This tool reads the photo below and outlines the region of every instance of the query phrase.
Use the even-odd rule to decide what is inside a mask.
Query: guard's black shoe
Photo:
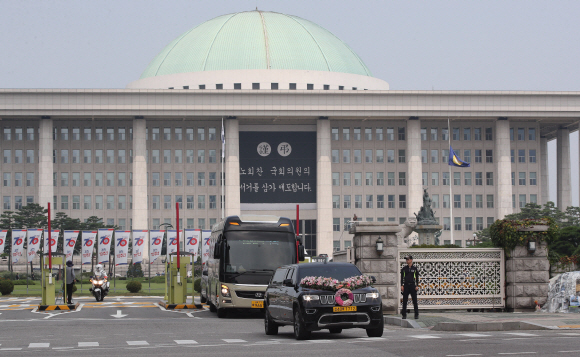
[[[415,320],[419,319],[419,314],[417,313],[415,313],[414,318]]]
[[[402,319],[406,319],[407,318],[406,315],[402,315]]]

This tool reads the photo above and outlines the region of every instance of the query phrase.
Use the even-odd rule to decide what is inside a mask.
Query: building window
[[[103,150],[97,149],[99,150],[95,150],[95,163],[99,164],[103,163]]]
[[[471,139],[471,128],[463,128],[463,140],[468,141],[472,140]]]
[[[216,209],[217,207],[217,196],[215,195],[209,195],[209,209]]]
[[[493,172],[486,172],[486,185],[491,186],[493,186]]]
[[[339,128],[337,127],[333,127],[331,130],[331,137],[332,141],[338,141],[339,139]]]
[[[271,83],[271,90],[276,90],[280,89],[278,87],[278,83]]]
[[[406,172],[399,172],[399,186],[405,186],[406,184]]]
[[[431,175],[431,185],[434,186],[438,186],[439,184],[439,173],[437,172],[432,172]]]
[[[519,172],[518,174],[519,180],[518,182],[520,186],[525,186],[526,184],[526,172]]]
[[[379,163],[384,163],[384,150],[380,149],[377,149],[376,152],[376,162]]]
[[[421,127],[420,132],[421,141],[427,141],[427,128],[422,128]]]
[[[454,182],[454,186],[460,186],[461,184],[461,173],[459,172],[454,172],[453,174]]]
[[[449,139],[449,130],[446,126],[445,128],[442,128],[441,133],[441,140],[444,141],[448,141]]]
[[[217,186],[217,173],[215,172],[209,172],[208,177],[209,182],[209,186]]]
[[[452,128],[452,140],[455,141],[459,141],[460,139],[460,129],[458,128]]]
[[[486,150],[486,163],[493,163],[493,150]]]
[[[421,150],[421,162],[424,163],[428,163],[427,152],[427,150]]]
[[[362,208],[362,195],[355,195],[355,207],[353,208],[357,209]]]
[[[482,172],[475,172],[475,185],[478,186],[482,186]]]
[[[450,217],[444,217],[443,220],[443,228],[444,230],[448,230],[452,229],[450,227]]]
[[[453,204],[454,204],[454,208],[461,208],[461,195],[455,195],[455,194],[453,195],[454,199]]]
[[[395,172],[388,172],[387,183],[388,186],[395,186]]]
[[[534,149],[530,149],[529,152],[529,163],[536,163],[536,150]]]
[[[535,204],[537,204],[537,194],[530,194],[530,203]]]
[[[395,150],[390,149],[388,150],[387,151],[387,163],[395,163],[395,156],[394,154]]]
[[[483,195],[476,195],[476,208],[483,208]]]
[[[430,140],[433,141],[437,141],[438,133],[438,128],[431,128],[430,131]]]
[[[536,129],[534,128],[529,128],[528,131],[529,136],[528,136],[530,141],[535,141],[536,139]]]
[[[164,205],[164,209],[172,209],[172,203],[171,196],[169,195],[164,195],[163,197]]]
[[[439,151],[437,150],[432,150],[430,151],[431,155],[431,163],[438,163]]]
[[[347,172],[343,173],[343,185],[346,186],[350,186],[351,184],[351,174],[350,172]]]
[[[388,203],[388,208],[395,208],[395,195],[387,195]]]
[[[399,195],[399,208],[406,208],[406,195]]]
[[[339,179],[340,173],[338,172],[333,172],[332,175],[332,185],[335,186],[340,186]]]
[[[524,208],[526,205],[526,195],[524,194],[520,194],[519,197],[519,208]]]
[[[366,208],[373,208],[373,195],[366,195],[366,199],[365,204],[366,202]]]
[[[441,149],[442,157],[442,163],[448,163],[449,159],[449,150],[447,149],[443,149],[442,151]]]
[[[530,172],[529,175],[530,181],[530,185],[532,186],[536,186],[537,184],[537,176],[536,172]]]
[[[514,128],[511,128],[509,129],[510,141],[514,141]]]
[[[372,186],[373,184],[373,172],[366,172],[365,175],[365,185],[368,186]]]
[[[343,141],[349,141],[350,139],[350,128],[348,127],[343,127],[342,131],[343,135]]]
[[[215,87],[216,85],[216,90],[222,90],[223,88],[223,84],[216,84]]]
[[[383,141],[383,129],[382,127],[378,127],[376,128],[375,129],[375,137],[377,141]]]
[[[15,175],[14,187],[21,187],[23,182],[22,183],[23,178],[22,173],[18,172],[17,172],[13,174]]]
[[[394,128],[390,127],[388,128],[387,129],[387,140],[390,141],[394,141]]]
[[[337,232],[340,231],[340,218],[333,218],[333,231]]]
[[[115,159],[114,157],[115,155],[114,150],[106,150],[106,163],[110,164],[115,163]]]
[[[475,163],[482,163],[482,150],[476,149],[475,152]]]
[[[186,208],[189,209],[194,209],[194,196],[192,195],[187,195],[186,198]]]
[[[313,90],[314,89],[314,85],[312,84],[307,84],[307,90]]]
[[[476,217],[476,231],[480,231],[484,229],[483,226],[483,217]]]
[[[488,141],[492,141],[493,139],[492,128],[485,128],[485,139]]]
[[[344,195],[343,198],[343,207],[346,209],[350,209],[351,207],[351,195]]]
[[[384,172],[378,172],[376,173],[377,181],[377,186],[384,186]]]
[[[332,163],[339,163],[339,150],[333,150],[332,149],[331,154]]]
[[[62,196],[61,197],[61,209],[68,209],[68,196],[66,195]]]
[[[448,172],[443,172],[442,175],[442,185],[445,186],[450,185],[450,177]]]
[[[428,172],[422,172],[422,184],[423,186],[427,186],[428,184]]]
[[[292,90],[296,90],[297,88],[296,83],[289,83],[289,89]]]
[[[354,186],[362,186],[362,173],[360,172],[355,172],[354,175]]]
[[[383,209],[384,207],[384,195],[377,195],[377,208],[379,209]]]
[[[454,230],[459,231],[463,230],[462,229],[461,224],[461,217],[454,217]]]
[[[27,140],[35,140],[35,132],[34,128],[30,127],[26,128]]]
[[[361,150],[356,149],[358,150],[354,150],[354,163],[362,163]]]
[[[106,182],[108,187],[113,187],[114,185],[114,176],[115,176],[113,172],[107,172],[106,177],[107,182]]]
[[[333,205],[333,209],[336,208],[340,208],[340,195],[333,195],[332,198]]]
[[[362,140],[361,139],[361,129],[360,127],[357,127],[353,128],[353,140],[358,141]]]
[[[373,150],[365,150],[365,163],[372,163],[373,161]]]
[[[523,150],[518,150],[518,163],[525,163],[526,161],[526,159],[525,150],[521,149]]]
[[[405,127],[399,127],[398,130],[398,140],[403,141],[405,140]]]
[[[259,90],[260,88],[260,83],[252,83],[252,89],[255,90]]]
[[[442,208],[450,208],[450,195],[448,194],[443,194],[443,204]]]
[[[518,141],[525,141],[525,128],[518,128]]]
[[[493,194],[490,194],[486,195],[487,208],[494,208],[494,196]]]
[[[399,151],[398,149],[398,162],[401,163],[405,163],[406,160],[405,157],[406,154],[404,149],[400,149]]]
[[[198,172],[198,186],[202,187],[205,186],[205,172]]]
[[[472,184],[472,173],[470,172],[465,172],[464,175],[464,182],[466,186],[471,186]]]
[[[515,163],[515,150],[513,149],[510,150],[510,155],[511,163]]]
[[[465,197],[465,208],[472,208],[472,195],[470,194],[466,194]]]

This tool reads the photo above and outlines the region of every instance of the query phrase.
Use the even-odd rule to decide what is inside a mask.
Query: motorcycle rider
[[[102,280],[107,279],[107,275],[102,264],[98,264],[95,266],[95,270],[94,273],[95,277],[94,278],[98,280]],[[108,294],[109,287],[109,283],[108,280],[104,286],[103,284],[103,288]]]

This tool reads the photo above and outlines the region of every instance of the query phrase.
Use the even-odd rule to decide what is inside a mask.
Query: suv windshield
[[[226,235],[228,245],[225,260],[225,272],[236,274],[258,271],[274,272],[278,267],[292,263],[295,256],[295,240],[292,233],[280,232],[234,231],[236,232],[228,232]]]
[[[307,267],[301,266],[299,270],[299,281],[308,276],[316,276],[327,277],[339,280],[340,281],[350,277],[362,275],[358,268],[353,265],[343,265],[335,266],[331,263],[327,264]]]

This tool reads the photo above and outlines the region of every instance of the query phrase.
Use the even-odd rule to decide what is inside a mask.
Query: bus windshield
[[[225,273],[238,275],[241,274],[250,274],[260,272],[272,273],[279,267],[285,265],[294,263],[296,252],[294,235],[292,233],[284,232],[244,231],[231,231],[226,233],[227,244],[228,242],[225,259]]]

